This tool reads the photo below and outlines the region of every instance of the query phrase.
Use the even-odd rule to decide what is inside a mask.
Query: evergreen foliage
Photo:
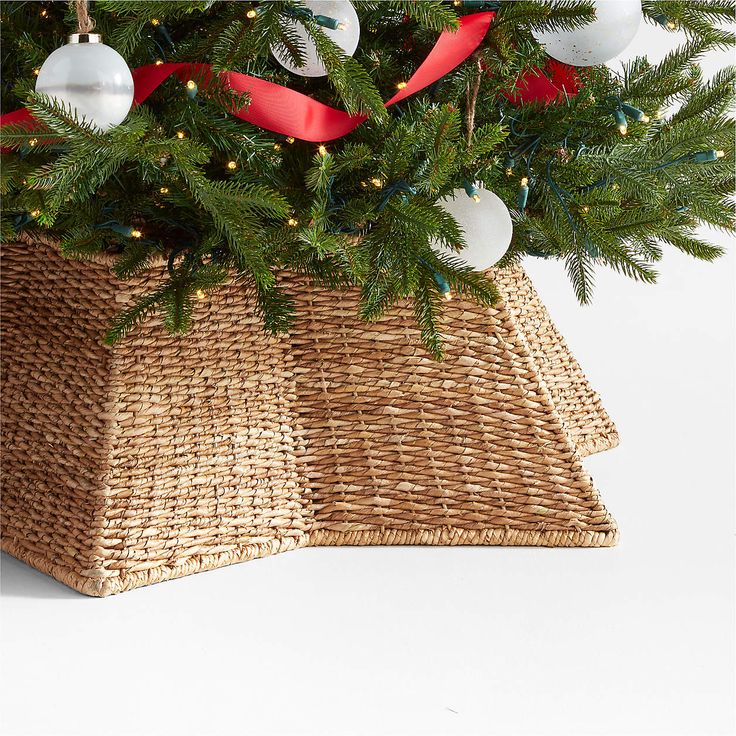
[[[698,238],[694,229],[702,223],[732,231],[733,120],[734,69],[728,68],[706,82],[696,63],[705,50],[732,45],[733,37],[721,27],[734,19],[732,0],[643,0],[646,21],[684,31],[688,40],[656,65],[640,57],[618,72],[602,67],[581,70],[582,91],[556,105],[514,104],[504,95],[525,71],[544,63],[545,56],[530,31],[582,25],[593,17],[589,2],[509,0],[491,4],[499,13],[482,45],[473,57],[432,87],[387,110],[382,104],[425,58],[441,30],[456,27],[458,16],[478,10],[439,0],[353,0],[361,21],[361,41],[354,58],[346,58],[309,15],[293,14],[299,2],[147,2],[99,0],[89,8],[106,43],[117,49],[133,68],[161,60],[202,62],[268,79],[350,112],[369,114],[370,120],[320,154],[315,144],[289,140],[226,115],[224,108],[244,102],[206,79],[196,79],[198,91],[192,98],[179,80],[170,78],[120,126],[103,135],[75,120],[73,112],[33,92],[34,72],[76,26],[67,3],[2,2],[3,113],[27,105],[39,123],[35,128],[4,126],[2,137],[3,238],[12,238],[21,228],[42,227],[59,237],[63,254],[81,259],[101,250],[116,254],[116,275],[127,280],[147,270],[156,256],[169,260],[169,279],[118,318],[107,335],[114,342],[157,311],[171,332],[186,332],[196,314],[196,300],[234,277],[252,292],[269,331],[286,331],[294,315],[291,302],[275,276],[283,268],[310,275],[318,287],[361,287],[361,318],[374,320],[402,298],[411,297],[427,349],[440,358],[442,294],[448,289],[490,305],[497,296],[490,278],[469,269],[455,252],[464,244],[461,227],[437,202],[466,181],[476,181],[499,195],[513,212],[515,238],[500,266],[508,266],[526,255],[562,259],[581,302],[592,298],[595,266],[607,266],[633,278],[652,283],[665,246],[709,261],[721,252]],[[307,79],[287,73],[269,54],[274,43],[299,61],[304,51],[287,22],[295,19],[307,28],[329,72],[329,79]],[[628,121],[628,135],[621,136],[612,112],[622,103],[649,113],[651,122]],[[516,208],[521,177],[530,180],[525,209]],[[702,151],[726,150],[725,158],[703,160]],[[473,116],[468,114],[472,90],[478,91]]]

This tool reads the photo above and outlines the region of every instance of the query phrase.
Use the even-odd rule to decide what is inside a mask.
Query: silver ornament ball
[[[513,233],[513,224],[509,211],[501,199],[491,191],[481,187],[476,189],[475,197],[469,196],[463,188],[454,190],[452,198],[443,199],[440,203],[445,210],[454,217],[464,232],[467,246],[456,254],[475,270],[484,271],[499,261],[509,248]]]
[[[322,27],[320,30],[340,47],[347,56],[352,56],[357,48],[360,35],[360,28],[358,16],[353,6],[349,0],[304,0],[303,5],[316,16],[321,15],[338,21],[339,25],[337,29]],[[271,51],[278,62],[289,71],[295,74],[306,77],[321,77],[326,75],[327,71],[318,54],[315,46],[302,24],[295,20],[288,22],[290,28],[301,40],[304,52],[304,66],[297,66],[289,55],[282,49],[272,46]]]
[[[56,50],[46,59],[39,72],[36,83],[36,92],[42,93],[73,108],[79,122],[83,121],[104,132],[118,125],[125,119],[133,103],[134,87],[132,75],[123,57],[110,47],[102,43],[99,34],[78,34],[70,34],[68,44]]]
[[[546,52],[556,60],[570,65],[584,67],[598,65],[608,62],[626,49],[638,31],[642,17],[641,0],[593,0],[596,16],[593,21],[573,30],[559,30],[533,33],[536,40],[545,47]]]

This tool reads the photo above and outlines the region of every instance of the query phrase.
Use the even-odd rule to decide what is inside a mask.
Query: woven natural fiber
[[[106,256],[83,262],[64,260],[53,245],[37,239],[3,245],[2,276],[3,440],[2,549],[82,592],[102,596],[191,573],[307,545],[444,544],[607,546],[616,543],[617,531],[581,463],[582,455],[616,445],[618,435],[521,269],[495,272],[503,300],[493,310],[459,299],[449,303],[445,320],[446,361],[438,364],[425,354],[408,303],[375,323],[365,324],[355,318],[358,293],[320,291],[290,273],[282,277],[297,301],[298,322],[289,338],[265,336],[250,294],[234,283],[200,304],[192,333],[184,337],[168,336],[155,318],[113,348],[101,341],[108,320],[162,276],[163,270],[122,284],[112,275]]]

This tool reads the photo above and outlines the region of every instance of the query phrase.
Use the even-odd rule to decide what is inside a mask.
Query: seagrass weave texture
[[[169,337],[154,320],[111,349],[100,340],[109,319],[161,276],[156,274],[123,284],[116,280],[105,257],[81,263],[62,259],[53,245],[36,240],[5,245],[2,266],[3,449],[2,549],[86,594],[103,595],[280,551],[313,544],[525,544],[559,546],[606,546],[616,542],[616,528],[580,462],[581,454],[615,445],[615,430],[521,270],[496,273],[504,301],[493,310],[458,300],[449,306],[446,325],[447,361],[436,364],[423,351],[408,304],[376,323],[366,325],[355,319],[357,293],[317,291],[292,274],[282,277],[297,301],[299,319],[289,339],[265,336],[248,294],[238,285],[229,286],[202,304],[192,333],[182,338]]]

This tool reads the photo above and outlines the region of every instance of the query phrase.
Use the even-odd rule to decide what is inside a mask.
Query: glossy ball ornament
[[[641,0],[593,0],[596,16],[595,20],[574,30],[559,30],[533,33],[535,39],[544,46],[547,53],[556,60],[570,65],[584,67],[602,64],[612,59],[625,50],[638,31],[642,17]]]
[[[469,196],[464,189],[458,189],[453,192],[453,198],[446,198],[440,203],[447,212],[452,215],[464,231],[467,246],[456,254],[475,270],[484,271],[493,266],[507,251],[512,239],[513,225],[509,211],[501,199],[494,193],[481,187],[476,189],[473,197]]]
[[[42,65],[37,78],[35,90],[74,108],[77,120],[86,122],[102,132],[106,131],[118,125],[125,119],[133,103],[134,87],[132,75],[123,57],[114,50],[102,43],[100,34],[70,34],[68,44],[54,51]]]
[[[320,29],[340,47],[346,55],[352,56],[357,48],[360,35],[360,28],[358,16],[353,6],[349,0],[305,0],[303,5],[316,16],[321,16],[336,20],[340,25],[334,30],[326,26]],[[328,74],[321,60],[313,43],[302,24],[295,20],[287,21],[303,43],[305,62],[303,66],[297,66],[289,55],[281,49],[272,46],[270,50],[279,63],[292,73],[306,77],[320,77]]]

